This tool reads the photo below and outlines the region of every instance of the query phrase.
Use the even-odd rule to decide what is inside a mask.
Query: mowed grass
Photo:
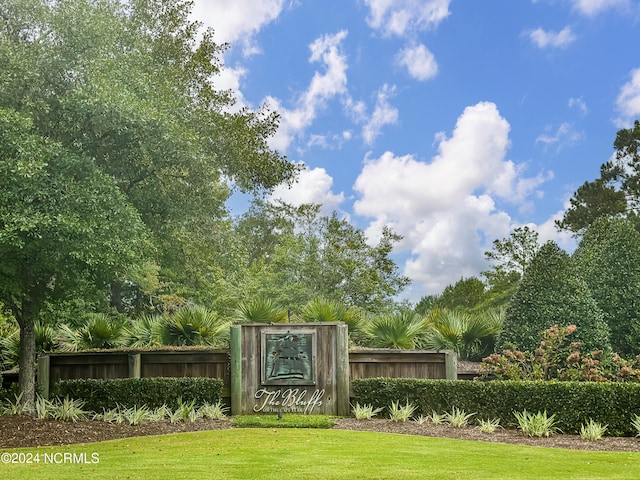
[[[305,479],[470,479],[637,479],[640,474],[640,453],[572,451],[564,450],[369,432],[307,429],[252,428],[177,434],[153,437],[143,437],[83,445],[6,450],[2,452],[40,454],[41,463],[28,465],[0,464],[0,478],[23,479],[135,479],[146,478],[155,480],[176,479]],[[59,452],[85,453],[88,459],[96,452],[99,456],[99,464],[44,464],[42,458],[45,453]]]

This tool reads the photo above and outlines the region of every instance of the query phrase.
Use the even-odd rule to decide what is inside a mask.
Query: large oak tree
[[[136,286],[144,275],[160,275],[155,284],[174,292],[178,286],[192,293],[206,284],[214,291],[225,288],[225,268],[233,264],[229,242],[231,223],[225,204],[233,188],[248,192],[263,192],[294,178],[298,168],[266,144],[278,125],[278,115],[265,108],[254,110],[234,107],[234,96],[215,87],[225,46],[213,44],[211,31],[200,32],[198,24],[189,21],[190,3],[179,0],[9,0],[0,3],[0,104],[4,144],[0,161],[8,175],[4,177],[0,227],[0,250],[12,261],[2,267],[2,301],[16,313],[23,333],[29,335],[42,298],[54,300],[48,291],[71,292],[70,279],[90,276],[97,286],[109,284],[115,306],[123,309],[122,286]],[[143,255],[138,247],[143,236],[150,238],[154,254]],[[21,380],[26,402],[33,402],[31,389]],[[31,377],[30,365],[21,363],[21,377]],[[28,354],[32,341],[25,339],[23,350]],[[38,274],[28,272],[33,265]]]

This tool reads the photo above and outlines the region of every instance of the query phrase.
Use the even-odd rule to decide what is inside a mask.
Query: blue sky
[[[270,145],[306,167],[293,189],[278,188],[273,195],[291,203],[322,202],[327,213],[335,210],[362,229],[374,243],[385,224],[404,237],[393,254],[403,273],[414,281],[406,296],[415,301],[425,294],[439,293],[445,285],[488,269],[483,255],[494,239],[507,237],[513,228],[527,224],[538,231],[542,240],[553,239],[569,251],[575,246],[569,235],[555,231],[554,220],[561,217],[575,188],[598,176],[599,166],[611,157],[616,132],[640,117],[640,0],[323,0],[195,0],[193,17],[216,30],[216,41],[231,44],[224,58],[226,67],[216,84],[235,91],[239,107],[267,105],[281,114],[281,126]]]

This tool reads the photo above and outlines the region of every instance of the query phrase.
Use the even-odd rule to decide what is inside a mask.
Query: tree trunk
[[[110,305],[116,309],[119,313],[123,313],[124,309],[122,299],[122,282],[115,280],[110,283],[111,294]]]
[[[35,317],[27,315],[22,317],[20,324],[20,344],[19,367],[19,391],[21,395],[21,399],[20,403],[29,411],[33,411],[35,406],[35,363],[36,358],[35,323]]]

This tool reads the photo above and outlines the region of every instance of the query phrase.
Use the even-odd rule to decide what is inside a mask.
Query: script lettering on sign
[[[261,388],[254,393],[254,398],[260,401],[253,407],[254,412],[264,412],[262,413],[287,411],[308,414],[312,413],[314,408],[323,404],[322,399],[325,393],[325,389],[317,389],[307,398],[309,391],[301,389],[294,388],[271,390],[265,388]]]

